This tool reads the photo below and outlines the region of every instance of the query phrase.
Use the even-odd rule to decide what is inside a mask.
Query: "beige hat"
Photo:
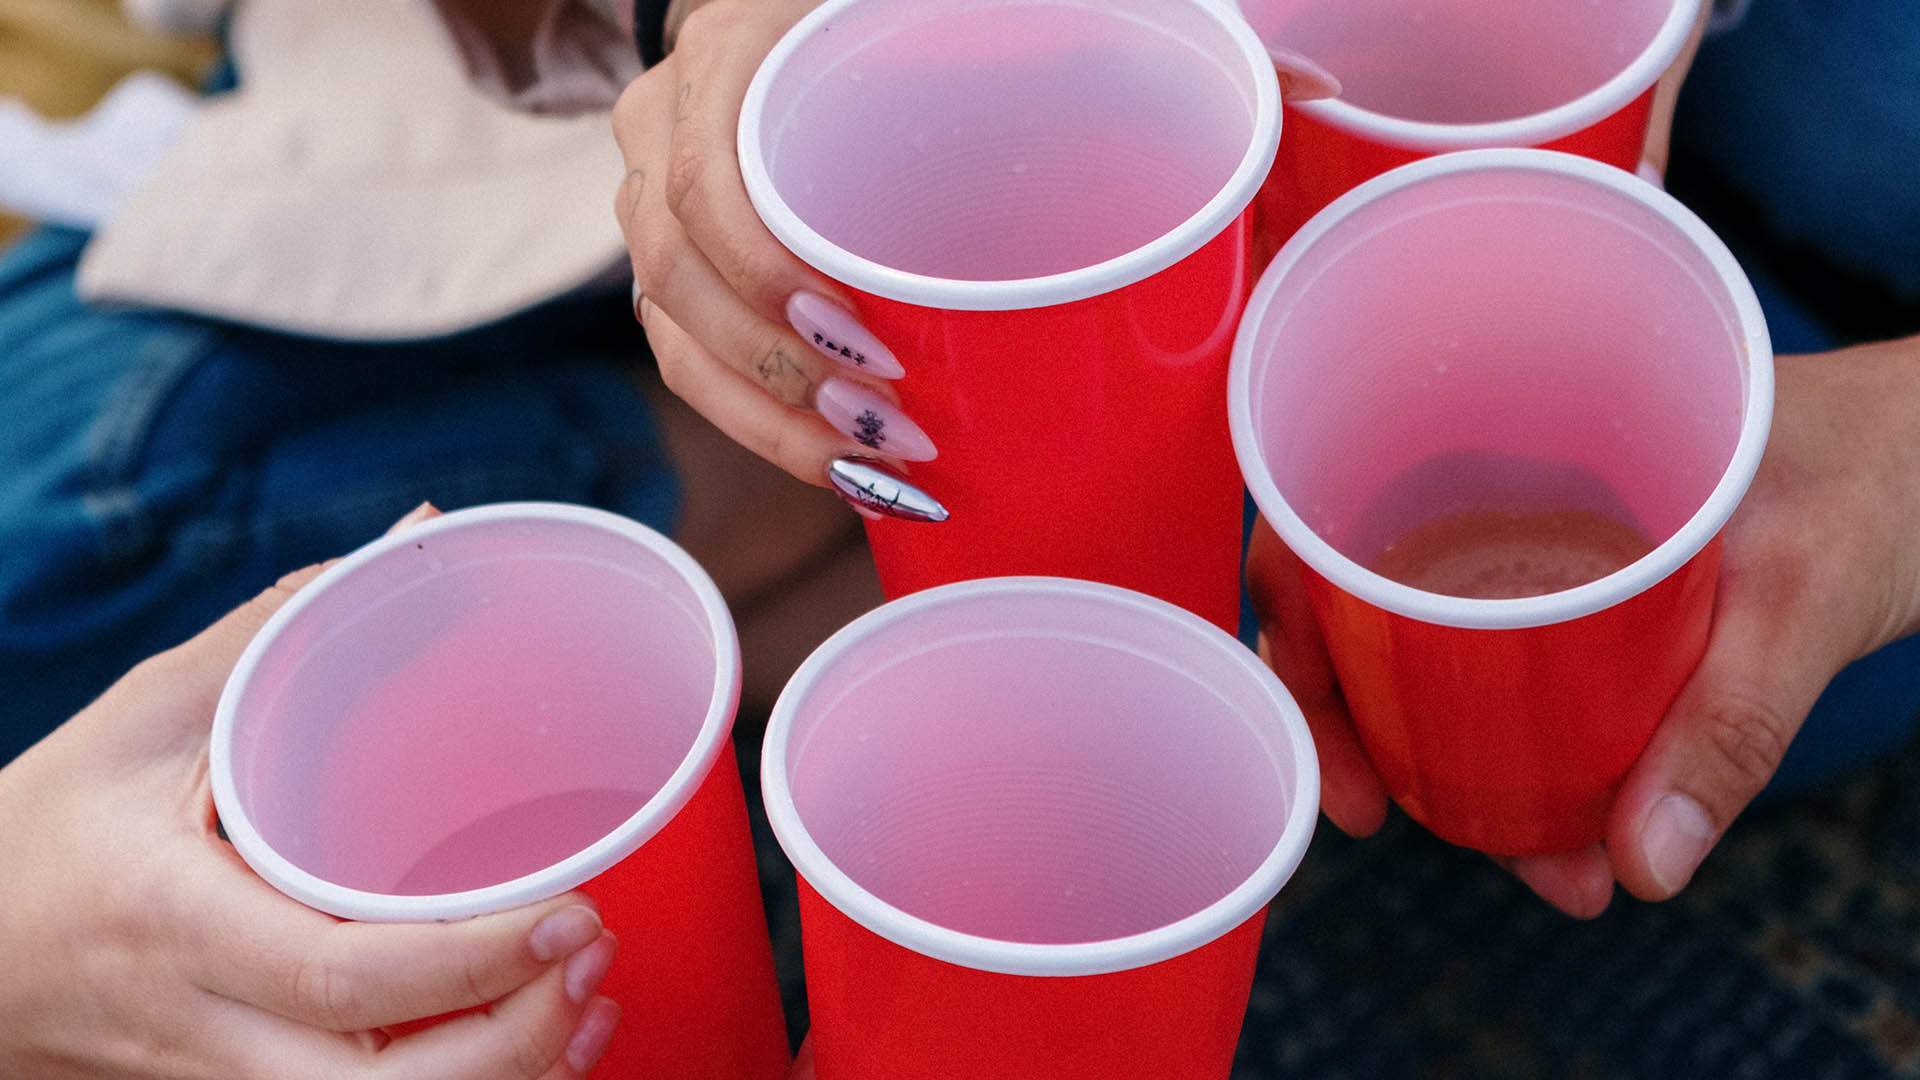
[[[178,309],[291,332],[351,340],[392,340],[441,335],[493,321],[587,284],[624,275],[625,250],[611,204],[624,168],[604,112],[557,118],[516,113],[484,96],[469,83],[456,50],[426,4],[409,0],[247,0],[237,12],[232,45],[242,76],[241,90],[209,101],[146,185],[88,246],[79,277],[86,299]]]

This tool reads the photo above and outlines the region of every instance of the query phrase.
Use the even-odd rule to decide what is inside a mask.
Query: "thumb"
[[[335,560],[294,571],[187,642],[151,660],[126,681],[132,691],[145,701],[172,701],[179,706],[172,714],[203,729],[211,720],[226,680],[245,649],[273,615],[300,591],[339,560]],[[427,503],[398,520],[388,531],[397,531],[439,515],[439,511]]]
[[[1618,879],[1629,892],[1644,900],[1666,900],[1683,889],[1732,821],[1770,781],[1809,711],[1838,666],[1807,630],[1819,620],[1799,617],[1789,605],[1771,605],[1760,596],[1729,604],[1724,593],[1708,651],[1621,788],[1612,811],[1607,846]]]

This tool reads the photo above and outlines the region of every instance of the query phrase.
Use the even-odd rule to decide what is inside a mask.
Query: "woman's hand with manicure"
[[[820,0],[713,0],[696,9],[680,30],[672,56],[630,85],[615,110],[614,125],[628,168],[615,205],[630,248],[637,285],[636,313],[646,330],[667,385],[729,436],[805,482],[830,487],[829,463],[851,455],[899,463],[932,459],[934,442],[902,411],[889,382],[906,374],[898,357],[861,324],[844,292],[791,255],[762,224],[740,178],[735,132],[745,92],[758,66],[780,37]]]
[[[617,1008],[592,993],[611,958],[611,945],[591,901],[573,893],[521,910],[441,926],[342,923],[286,898],[256,876],[218,834],[208,781],[208,743],[215,705],[230,669],[264,620],[320,571],[317,567],[291,575],[196,638],[137,667],[93,704],[0,772],[0,1054],[0,1076],[55,1080],[102,1077],[468,1080],[561,1080],[580,1076],[589,1051],[596,1055]],[[485,1005],[492,1007],[395,1038],[386,1029]],[[433,516],[425,506],[406,521]]]

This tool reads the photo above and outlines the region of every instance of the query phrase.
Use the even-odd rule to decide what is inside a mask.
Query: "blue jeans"
[[[75,298],[72,277],[85,234],[47,228],[0,254],[0,701],[0,764],[9,760],[90,700],[141,658],[178,643],[290,570],[349,551],[379,535],[397,517],[427,498],[445,509],[503,500],[544,499],[596,504],[666,530],[677,505],[673,479],[628,363],[643,350],[620,296],[564,302],[458,337],[391,345],[344,344],[289,337],[170,313],[94,309]]]

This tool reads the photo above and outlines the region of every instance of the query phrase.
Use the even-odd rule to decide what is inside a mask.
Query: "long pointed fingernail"
[[[1268,50],[1275,63],[1279,77],[1283,100],[1290,102],[1296,102],[1338,97],[1342,90],[1341,83],[1334,75],[1304,55],[1289,49],[1269,45]]]
[[[906,373],[895,355],[860,323],[853,313],[840,305],[816,294],[800,291],[789,300],[786,311],[789,322],[797,334],[825,355],[866,374],[885,379],[899,379]]]
[[[605,1051],[620,1019],[621,1009],[613,1000],[598,999],[587,1007],[568,1042],[565,1055],[568,1065],[577,1073],[585,1075],[594,1066]]]
[[[865,515],[919,523],[937,523],[947,521],[950,513],[938,500],[884,464],[866,458],[844,457],[831,462],[828,471],[829,485],[847,502]]]
[[[847,379],[831,378],[820,384],[815,392],[815,407],[827,421],[862,445],[880,454],[912,462],[930,461],[937,457],[937,449],[925,432],[895,405],[869,387]]]
[[[1669,895],[1675,894],[1687,885],[1710,849],[1715,836],[1713,824],[1703,807],[1694,799],[1684,794],[1674,793],[1661,798],[1654,806],[1642,828],[1640,841],[1647,868],[1657,884]]]

